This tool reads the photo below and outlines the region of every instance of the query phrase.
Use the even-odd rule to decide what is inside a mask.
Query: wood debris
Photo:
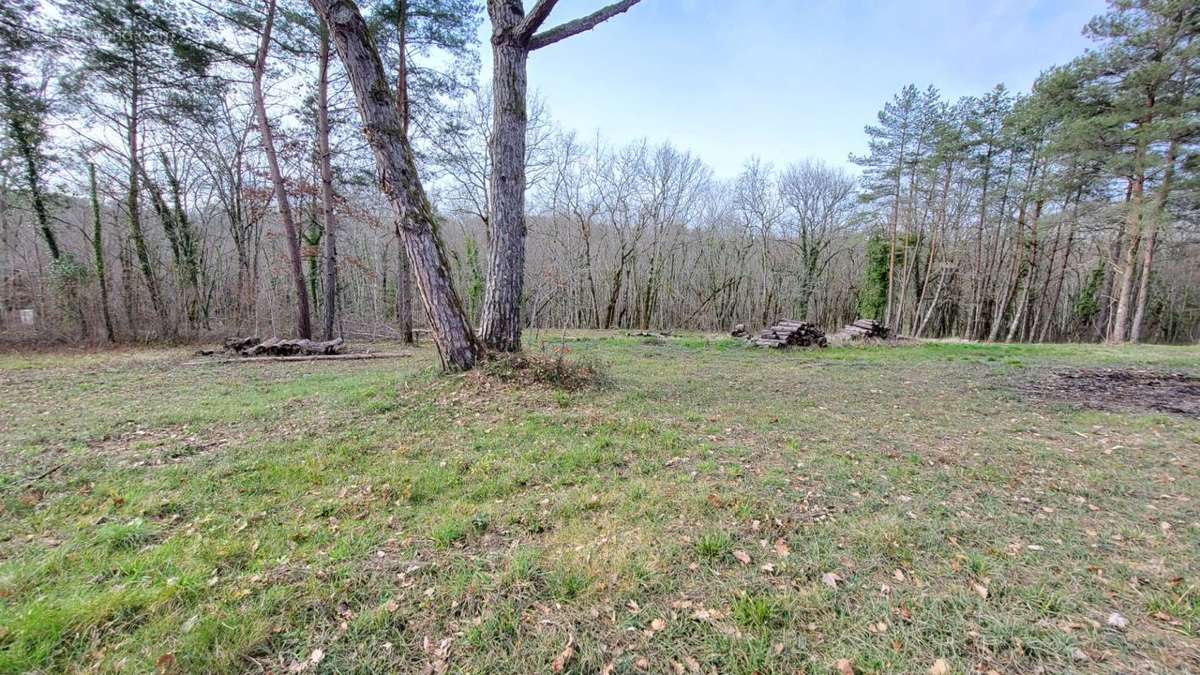
[[[781,319],[772,326],[763,330],[758,337],[750,339],[750,343],[760,347],[779,348],[796,346],[805,347],[828,347],[828,342],[824,332],[815,326],[807,323],[788,319]]]

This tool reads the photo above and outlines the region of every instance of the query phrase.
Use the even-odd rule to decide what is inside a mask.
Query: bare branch
[[[529,41],[528,47],[530,51],[538,49],[591,29],[603,22],[617,15],[626,12],[641,0],[621,0],[584,17],[565,23],[532,36]]]
[[[527,42],[546,20],[557,3],[557,0],[538,0],[533,8],[520,24],[516,27],[516,36],[518,41],[523,42]]]

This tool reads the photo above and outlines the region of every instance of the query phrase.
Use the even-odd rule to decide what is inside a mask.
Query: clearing
[[[1200,350],[1194,347],[1013,346],[935,343],[774,353],[706,336],[647,340],[588,332],[569,343],[570,357],[606,363],[608,386],[567,391],[480,375],[441,377],[428,347],[400,360],[180,366],[192,356],[185,349],[0,355],[0,672],[646,672],[776,673],[854,671],[947,672],[1175,672],[1200,670],[1200,424],[1196,414]]]

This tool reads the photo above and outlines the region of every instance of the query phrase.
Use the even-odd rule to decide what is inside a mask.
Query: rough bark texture
[[[524,210],[525,176],[525,150],[528,119],[526,104],[528,52],[590,29],[637,4],[638,0],[623,0],[606,6],[586,16],[535,34],[554,8],[557,0],[539,0],[526,16],[521,0],[488,0],[487,7],[492,24],[493,70],[493,131],[489,142],[492,165],[490,178],[489,253],[480,335],[490,349],[508,352],[519,351],[521,346],[521,324],[520,309],[524,278],[526,223]]]
[[[467,320],[460,301],[451,283],[449,268],[437,230],[436,218],[418,177],[412,152],[377,50],[371,42],[366,25],[356,5],[349,0],[308,0],[330,30],[354,91],[366,138],[374,153],[383,191],[389,198],[401,227],[401,236],[413,268],[416,283],[444,368],[456,370],[471,369],[482,355],[483,350]]]
[[[318,107],[318,148],[322,187],[322,213],[325,244],[323,254],[324,277],[323,322],[323,338],[327,341],[333,339],[336,312],[337,288],[337,264],[336,227],[330,145],[329,141],[330,131],[328,108],[329,63],[331,50],[329,42],[328,30],[322,25],[319,60]]]
[[[520,304],[523,287],[526,227],[524,210],[526,133],[528,123],[526,105],[528,47],[519,34],[519,27],[524,17],[520,2],[492,0],[487,4],[493,27],[493,132],[489,141],[492,164],[489,186],[491,212],[489,216],[489,251],[480,335],[490,349],[507,352],[519,351],[521,333]]]
[[[269,120],[266,111],[265,96],[263,90],[263,81],[270,42],[276,4],[274,0],[269,0],[267,7],[267,16],[261,35],[253,72],[253,89],[257,119],[264,151],[287,242],[294,288],[297,298],[297,332],[303,338],[312,338],[308,292],[303,271],[299,240],[282,174],[280,170]]]

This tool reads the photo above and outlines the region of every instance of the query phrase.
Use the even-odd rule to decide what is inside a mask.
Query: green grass
[[[283,671],[309,662],[306,672],[419,672],[433,663],[444,640],[450,672],[545,673],[571,643],[566,672],[671,672],[677,665],[724,673],[830,672],[838,659],[849,659],[860,672],[925,672],[940,657],[956,672],[1186,672],[1200,670],[1200,421],[1154,413],[1113,413],[1030,399],[1014,385],[1057,368],[1134,367],[1198,373],[1197,348],[929,343],[902,348],[852,347],[782,353],[746,349],[734,340],[694,334],[659,341],[588,331],[571,336],[570,356],[606,369],[606,386],[569,392],[492,377],[437,375],[429,348],[403,360],[182,367],[187,350],[131,350],[111,353],[0,355],[0,658],[0,672],[153,672],[172,661],[179,672]],[[1106,624],[1114,611],[1129,620],[1123,630]]]

